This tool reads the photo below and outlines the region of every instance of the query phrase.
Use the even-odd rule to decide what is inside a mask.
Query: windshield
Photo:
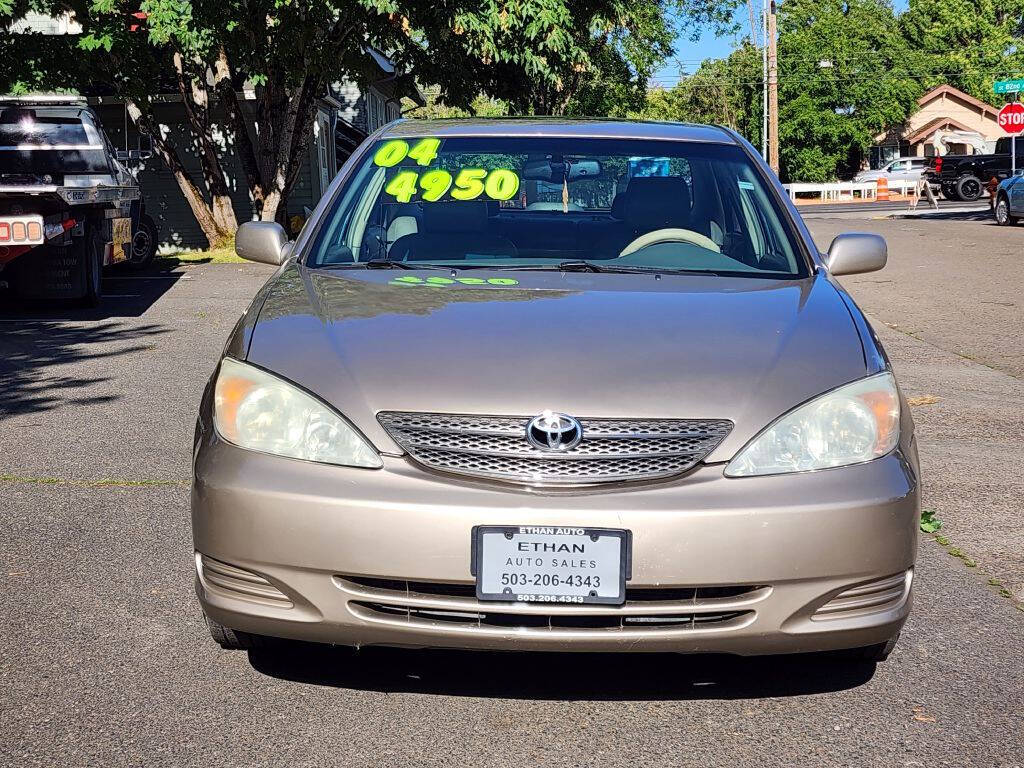
[[[788,278],[807,274],[790,224],[753,164],[739,146],[669,141],[524,137],[425,138],[383,140],[374,145],[333,202],[306,263],[312,266],[360,266],[369,262],[411,267],[559,268],[567,262],[581,262],[595,271],[677,270]]]
[[[110,169],[107,151],[99,127],[88,110],[79,107],[10,106],[0,108],[0,173],[9,174],[50,175],[58,178],[64,174],[108,174]]]
[[[87,112],[81,109],[72,108],[9,107],[0,109],[0,148],[15,149],[61,149],[65,148],[86,149],[103,149],[102,141]]]

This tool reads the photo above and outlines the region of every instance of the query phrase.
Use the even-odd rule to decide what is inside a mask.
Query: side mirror
[[[285,261],[290,251],[285,249],[288,239],[284,230],[277,222],[250,221],[242,224],[238,229],[235,236],[235,250],[237,255],[246,260],[278,266]]]
[[[887,264],[887,245],[885,239],[879,235],[868,233],[846,233],[838,236],[831,243],[826,259],[826,265],[830,273],[835,276],[864,273],[880,270]]]

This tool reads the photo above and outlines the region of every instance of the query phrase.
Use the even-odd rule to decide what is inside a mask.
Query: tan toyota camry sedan
[[[921,483],[912,420],[878,339],[836,277],[884,267],[886,243],[872,234],[842,234],[821,254],[771,172],[744,139],[724,128],[673,124],[526,119],[396,122],[369,138],[346,163],[294,244],[275,223],[246,223],[236,237],[240,256],[280,266],[236,325],[202,400],[195,441],[192,516],[198,596],[214,638],[227,649],[253,647],[269,636],[341,644],[517,650],[719,652],[745,655],[840,650],[855,658],[881,660],[889,654],[910,611]]]

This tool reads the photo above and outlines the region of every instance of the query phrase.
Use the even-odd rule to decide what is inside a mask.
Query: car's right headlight
[[[383,466],[378,454],[345,420],[328,406],[297,387],[257,367],[229,358],[223,358],[215,383],[214,400],[214,422],[217,432],[228,442],[246,449],[309,461],[356,467],[377,468]]]
[[[731,477],[769,475],[823,469],[866,462],[885,455],[895,448],[899,440],[900,408],[898,392],[893,375],[887,371],[837,388],[802,405],[779,418],[752,440],[726,467],[725,475]]]

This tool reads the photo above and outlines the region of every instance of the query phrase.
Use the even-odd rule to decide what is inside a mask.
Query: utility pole
[[[768,100],[768,55],[767,50],[768,42],[768,20],[770,0],[762,0],[763,5],[761,17],[762,86],[762,120],[761,143],[761,154],[764,159],[768,159]]]
[[[777,29],[776,6],[775,0],[769,0],[767,58],[768,56],[768,99],[769,103],[768,150],[768,162],[773,171],[778,175],[779,169],[778,102],[777,40]]]

